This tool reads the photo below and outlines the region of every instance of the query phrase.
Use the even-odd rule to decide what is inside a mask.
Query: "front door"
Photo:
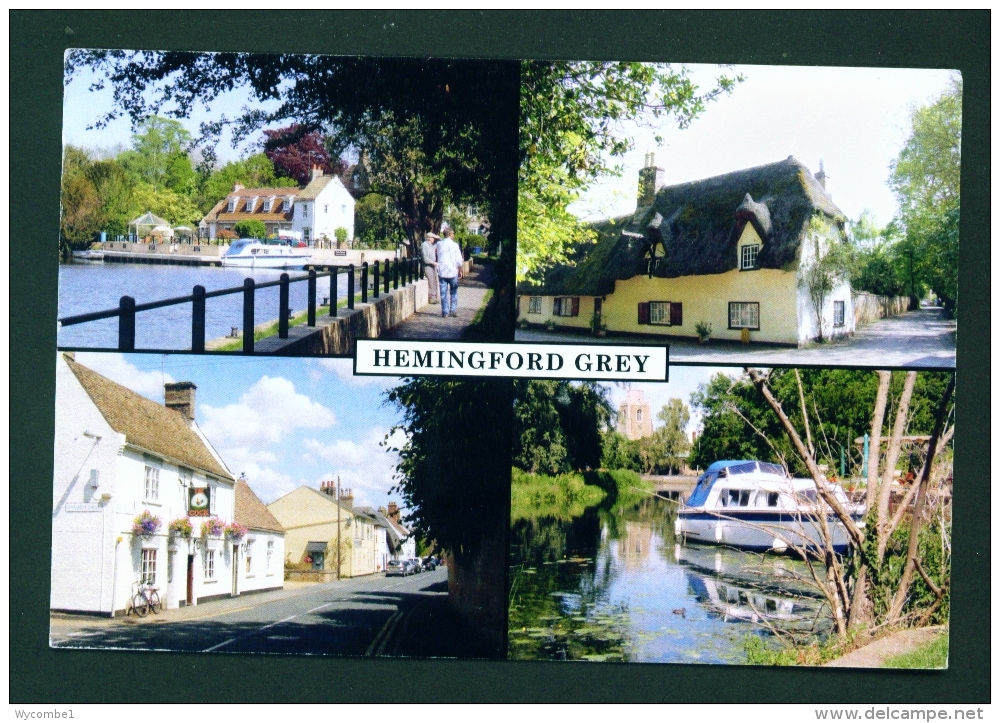
[[[194,555],[188,555],[187,562],[186,589],[186,593],[185,604],[188,606],[193,605],[194,598],[193,594],[194,582]]]
[[[239,594],[238,587],[238,559],[239,545],[233,545],[232,550],[232,595],[235,596]]]

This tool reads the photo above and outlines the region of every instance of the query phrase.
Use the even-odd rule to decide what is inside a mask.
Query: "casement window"
[[[254,540],[248,539],[245,545],[246,550],[245,553],[245,571],[248,575],[252,570],[252,560]]]
[[[159,468],[146,465],[144,479],[144,499],[148,501],[159,501]]]
[[[760,326],[759,321],[759,302],[729,302],[729,329],[742,329],[759,330]]]
[[[270,198],[265,200],[262,209],[263,213],[269,213],[271,212],[274,199]]]
[[[681,302],[652,301],[639,303],[638,308],[638,324],[678,326],[683,325],[683,314]]]
[[[207,550],[205,554],[205,562],[204,579],[208,581],[215,580],[215,550]]]
[[[302,214],[304,218],[308,218],[309,212],[308,204],[303,204],[302,207],[303,214]]]
[[[272,561],[274,549],[274,540],[268,540],[266,548],[266,571],[270,572],[272,567]]]
[[[293,198],[291,197],[285,197],[283,203],[282,212],[289,212],[292,208]]]
[[[328,209],[328,204],[324,204],[323,209],[323,213],[326,214],[329,212]]]
[[[256,204],[257,197],[252,198],[248,198],[246,201],[245,211],[248,213],[252,213]]]
[[[563,317],[574,317],[579,315],[580,297],[556,297],[553,302],[553,315]]]
[[[155,585],[156,581],[156,556],[157,550],[152,548],[144,548],[141,552],[141,559],[140,582],[144,585]]]
[[[230,198],[228,203],[227,210],[228,213],[232,213],[235,211],[236,205],[238,202],[238,198]]]
[[[341,214],[346,214],[347,210],[347,206],[346,205],[342,205],[341,208]]]
[[[529,298],[528,309],[529,314],[542,314],[542,297],[534,296]]]
[[[834,315],[833,323],[834,327],[843,327],[845,324],[845,301],[833,301],[833,317]]]
[[[757,268],[757,259],[760,248],[759,244],[749,244],[741,247],[740,270],[748,270]]]
[[[217,506],[218,486],[209,486],[209,514],[213,516],[217,515]]]

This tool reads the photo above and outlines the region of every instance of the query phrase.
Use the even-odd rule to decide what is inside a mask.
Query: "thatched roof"
[[[613,292],[615,282],[647,273],[650,249],[661,242],[665,253],[652,275],[666,278],[723,273],[737,268],[736,244],[746,223],[751,223],[764,241],[756,261],[760,268],[789,268],[795,265],[812,215],[818,211],[839,225],[847,220],[808,168],[791,156],[786,160],[697,181],[661,188],[652,206],[638,208],[634,214],[593,224],[598,236],[597,242],[574,249],[573,265],[559,265],[547,271],[543,284],[520,284],[520,292],[542,294],[603,295]]]
[[[196,469],[227,480],[233,480],[233,475],[220,464],[197,433],[189,427],[180,413],[148,399],[76,362],[68,356],[64,356],[65,361],[104,418],[115,431],[126,435],[126,443],[155,454],[159,454]]]

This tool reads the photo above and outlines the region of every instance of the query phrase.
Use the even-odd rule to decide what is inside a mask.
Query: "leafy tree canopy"
[[[300,185],[305,186],[311,179],[312,168],[318,167],[327,175],[340,172],[347,166],[340,159],[332,158],[326,147],[324,137],[320,131],[305,132],[303,127],[295,124],[274,130],[263,130],[267,140],[264,153],[273,162],[276,173],[293,179]]]
[[[139,122],[132,138],[132,148],[118,156],[118,161],[130,171],[149,184],[156,190],[164,186],[169,172],[173,169],[172,179],[177,181],[178,170],[176,166],[179,159],[187,159],[190,164],[187,154],[192,142],[191,135],[178,120],[151,115]]]

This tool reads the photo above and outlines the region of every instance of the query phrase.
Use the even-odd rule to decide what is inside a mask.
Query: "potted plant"
[[[711,335],[712,331],[712,326],[710,322],[700,321],[695,326],[696,333],[701,344],[706,344]]]
[[[224,527],[224,534],[227,541],[237,543],[247,534],[248,528],[236,522],[232,522]]]
[[[551,331],[549,332],[555,331],[556,327],[555,320],[550,319],[545,322],[545,326],[546,330]]]
[[[521,318],[518,322],[518,327],[523,330],[529,329],[530,324],[526,318]]]
[[[161,527],[162,523],[160,518],[151,514],[148,510],[145,510],[133,520],[132,532],[133,536],[141,538],[144,540],[151,540]]]

